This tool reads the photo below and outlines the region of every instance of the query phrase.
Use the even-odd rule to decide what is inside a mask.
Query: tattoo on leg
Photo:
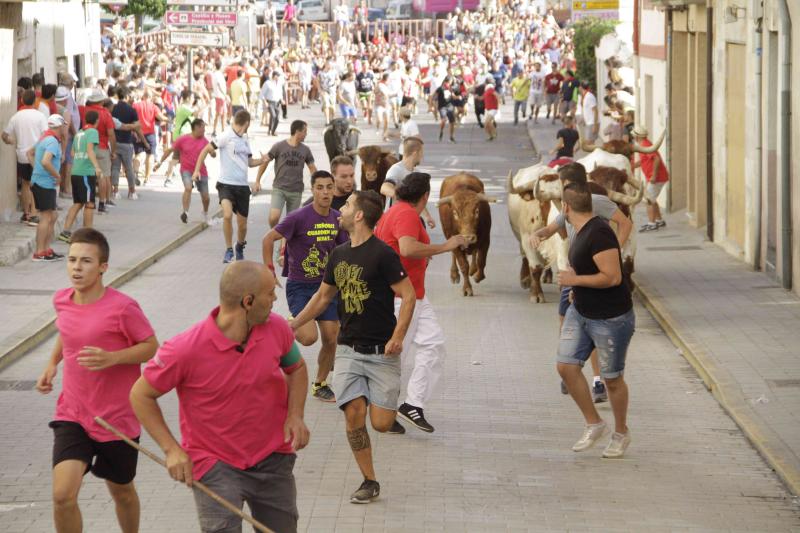
[[[351,431],[347,431],[347,436],[351,449],[355,452],[370,448],[370,438],[365,425],[360,428],[355,429]]]

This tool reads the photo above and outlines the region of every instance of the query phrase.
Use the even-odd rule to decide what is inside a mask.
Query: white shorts
[[[335,96],[330,93],[324,91],[321,93],[322,99],[322,104],[323,108],[335,108]]]
[[[531,92],[528,98],[528,102],[527,102],[529,106],[540,106],[544,104],[544,94],[540,92],[537,93]]]
[[[486,116],[491,117],[496,121],[500,119],[500,114],[498,109],[493,109],[491,110],[486,110],[485,112]]]
[[[387,107],[383,106],[376,106],[374,111],[377,118],[388,117],[389,111]]]
[[[661,191],[665,187],[666,182],[662,182],[658,183],[654,182],[649,182],[645,188],[644,195],[647,201],[651,203],[655,203]]]

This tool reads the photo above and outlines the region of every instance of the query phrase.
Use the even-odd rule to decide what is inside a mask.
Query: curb
[[[35,244],[35,228],[25,226],[18,229],[13,236],[3,239],[0,249],[0,266],[9,267],[14,265],[25,257],[33,253]]]
[[[185,231],[172,241],[167,243],[152,254],[146,257],[127,270],[121,273],[109,282],[107,286],[118,288],[130,281],[152,265],[206,229],[208,225],[204,222],[200,222]],[[29,332],[23,334],[24,338],[0,355],[0,370],[9,366],[56,332],[55,321],[55,316],[48,312],[45,316],[50,315],[41,325],[30,328]],[[221,215],[221,209],[211,216],[218,219]]]
[[[793,454],[772,430],[762,425],[739,391],[737,386],[719,378],[717,366],[709,357],[702,347],[697,346],[685,337],[674,324],[677,323],[655,295],[647,288],[638,283],[636,291],[645,306],[686,360],[692,366],[723,409],[733,420],[760,454],[792,493],[796,496],[800,496],[800,469],[785,458]]]

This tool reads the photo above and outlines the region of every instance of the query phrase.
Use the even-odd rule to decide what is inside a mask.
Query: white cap
[[[64,86],[59,86],[55,94],[55,100],[57,101],[66,100],[71,92]]]
[[[65,125],[66,123],[65,119],[61,115],[53,114],[48,117],[48,127],[52,128],[56,128]]]

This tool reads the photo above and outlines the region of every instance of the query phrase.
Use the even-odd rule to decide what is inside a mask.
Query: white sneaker
[[[602,455],[605,458],[622,458],[627,448],[631,442],[630,429],[624,435],[617,432],[614,432],[609,442]]]
[[[134,201],[139,199],[138,195],[136,192],[132,192],[128,194],[128,200],[134,200]]]
[[[586,424],[582,437],[573,445],[572,450],[576,452],[581,452],[587,450],[595,445],[597,441],[605,435],[607,431],[607,424],[603,421],[597,424],[587,425]]]
[[[118,191],[114,193],[113,199],[117,200],[121,198],[119,191]]]

